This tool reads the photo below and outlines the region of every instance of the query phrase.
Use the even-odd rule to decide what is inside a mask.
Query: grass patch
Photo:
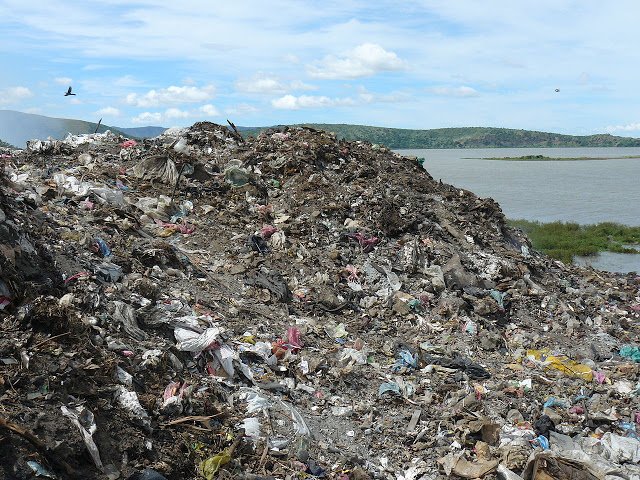
[[[601,251],[610,251],[620,253],[639,253],[634,249],[624,245],[640,245],[640,227],[632,227],[610,222],[591,225],[580,225],[576,223],[555,222],[549,223],[534,222],[525,220],[509,220],[509,224],[524,231],[530,239],[534,248],[566,263],[570,263],[575,255],[583,256],[596,254]]]

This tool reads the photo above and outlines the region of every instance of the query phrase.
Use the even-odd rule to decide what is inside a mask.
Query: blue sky
[[[60,117],[85,119],[117,126],[184,126],[202,120],[251,126],[305,122],[352,123],[405,128],[433,128],[459,126],[494,126],[582,134],[603,132],[640,137],[640,114],[637,97],[640,68],[640,4],[636,1],[545,1],[439,0],[427,1],[242,1],[237,2],[136,0],[66,1],[0,0],[0,53],[4,69],[0,78],[0,108]],[[76,97],[62,97],[68,85],[73,85]]]

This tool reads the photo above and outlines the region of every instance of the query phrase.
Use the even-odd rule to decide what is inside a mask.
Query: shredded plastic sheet
[[[294,407],[280,400],[277,400],[278,404],[290,412],[293,421],[294,433],[305,436],[310,436],[311,434],[310,430],[299,411]]]
[[[242,390],[245,395],[247,403],[247,413],[252,414],[256,412],[263,412],[269,409],[272,405],[268,398],[262,395],[256,391],[252,389],[247,388]]]
[[[115,309],[113,315],[114,319],[122,323],[125,331],[130,337],[140,341],[148,339],[148,334],[139,328],[136,318],[136,313],[133,307],[120,301],[114,301]]]
[[[261,430],[260,427],[260,420],[256,417],[250,417],[244,419],[240,426],[244,429],[245,435],[253,439],[256,439],[260,437]]]
[[[151,424],[148,414],[140,403],[136,392],[132,391],[128,391],[125,387],[119,386],[116,391],[116,397],[119,405],[128,412],[133,421],[146,428],[150,428]]]
[[[77,406],[71,409],[63,405],[61,409],[63,415],[71,420],[72,423],[77,427],[81,434],[94,463],[99,470],[103,471],[103,464],[101,460],[98,448],[93,439],[92,436],[97,430],[97,428],[94,417],[91,411],[81,406]]]
[[[182,351],[197,352],[201,352],[216,346],[222,329],[218,327],[210,327],[206,329],[201,333],[196,332],[192,330],[180,327],[176,327],[174,330],[174,335],[177,341],[176,348]]]
[[[145,158],[133,167],[133,172],[134,176],[141,179],[154,180],[159,180],[166,184],[173,185],[177,182],[179,174],[178,170],[174,161],[167,157],[162,155],[158,155]]]

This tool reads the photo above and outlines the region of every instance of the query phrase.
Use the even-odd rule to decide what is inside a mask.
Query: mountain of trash
[[[24,150],[2,150],[0,201],[0,477],[7,479],[268,479],[411,480],[445,478],[640,479],[640,277],[617,275],[562,264],[534,251],[524,235],[508,227],[495,201],[431,179],[426,165],[377,145],[336,140],[334,135],[307,128],[282,128],[245,140],[233,129],[205,122],[139,142],[108,133],[31,141]]]

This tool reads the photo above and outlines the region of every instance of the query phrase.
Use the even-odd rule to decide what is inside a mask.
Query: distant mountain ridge
[[[565,147],[640,147],[640,139],[602,134],[579,136],[525,130],[489,127],[467,127],[420,130],[416,129],[405,129],[343,124],[310,124],[299,125],[335,133],[339,139],[367,141],[376,144],[383,144],[390,148],[397,149],[465,148],[516,148]],[[255,135],[267,129],[266,127],[244,127],[239,129],[244,136]]]
[[[98,123],[79,120],[50,117],[9,110],[0,110],[0,139],[19,148],[24,148],[28,140],[35,139],[45,139],[49,137],[60,139],[64,138],[68,133],[77,134],[95,133]],[[98,133],[102,133],[108,130],[127,137],[144,138],[158,135],[166,129],[161,127],[119,128],[101,124],[98,129]]]
[[[394,149],[467,148],[492,148],[497,147],[508,148],[569,147],[640,147],[640,139],[602,134],[579,136],[524,130],[488,127],[470,127],[427,129],[405,129],[343,124],[318,124],[308,123],[297,125],[333,132],[341,139],[366,141],[376,144],[382,144]],[[62,139],[69,133],[77,134],[92,133],[96,130],[97,123],[77,120],[49,117],[8,110],[0,110],[0,140],[22,149],[28,140],[36,138],[43,139],[50,137]],[[109,130],[130,138],[148,138],[157,136],[164,132],[167,128],[156,126],[150,126],[131,128],[113,127],[101,124],[98,132]],[[256,135],[265,130],[285,126],[265,127],[239,127],[238,129],[243,136]]]

